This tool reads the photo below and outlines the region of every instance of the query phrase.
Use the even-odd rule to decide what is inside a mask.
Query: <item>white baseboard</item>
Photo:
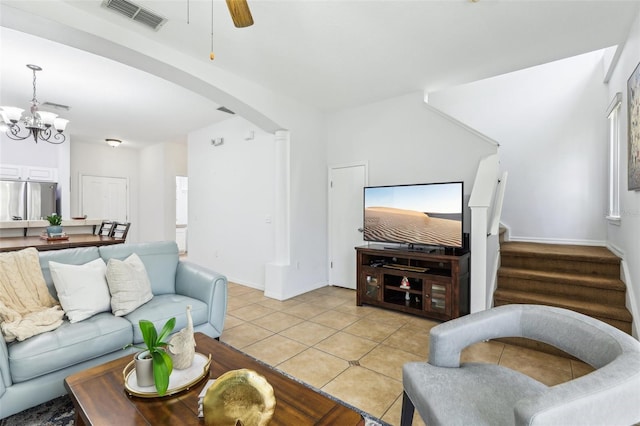
[[[635,296],[633,283],[631,281],[631,276],[630,272],[628,268],[628,263],[623,259],[621,263],[622,275],[622,279],[625,283],[626,287],[626,302],[627,308],[631,312],[632,316],[632,335],[637,339],[639,339],[640,329],[640,310],[638,306],[635,302],[637,300]]]
[[[246,281],[232,278],[231,277],[227,277],[228,282],[230,282],[238,284],[255,289],[264,291],[265,287],[264,288],[264,284],[258,284],[251,282]]]
[[[631,280],[631,275],[628,267],[628,263],[625,259],[625,252],[618,247],[608,242],[607,248],[617,256],[621,258],[621,274],[620,279],[625,283],[626,289],[626,307],[631,312],[633,320],[632,325],[632,335],[637,339],[639,338],[640,330],[640,308],[637,304],[634,290],[634,286]]]
[[[623,250],[622,250],[618,247],[614,245],[609,242],[607,242],[606,247],[613,253],[617,256],[623,259],[625,258],[625,254]]]
[[[324,287],[329,284],[325,282],[317,283],[310,286],[301,288],[297,288],[293,293],[287,293],[284,297],[281,295],[275,294],[265,291],[264,295],[271,298],[282,301],[287,300],[302,294]]]

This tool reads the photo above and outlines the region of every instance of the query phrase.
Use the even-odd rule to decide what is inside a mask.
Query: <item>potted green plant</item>
[[[50,215],[46,217],[46,219],[50,225],[47,229],[47,234],[50,238],[54,235],[61,235],[63,230],[61,224],[62,220],[61,216],[54,212]]]
[[[165,323],[159,334],[151,321],[145,320],[140,320],[139,325],[145,345],[144,347],[128,344],[125,348],[132,347],[136,347],[143,350],[134,356],[136,363],[136,375],[139,386],[149,386],[154,383],[159,396],[164,395],[168,389],[169,377],[173,369],[173,362],[166,350],[169,344],[165,341],[175,326],[176,320],[174,316]],[[145,363],[151,371],[143,371]],[[152,375],[153,380],[149,381]]]

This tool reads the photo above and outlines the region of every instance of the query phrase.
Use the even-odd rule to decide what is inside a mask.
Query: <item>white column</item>
[[[290,132],[286,130],[280,130],[275,132],[275,166],[276,170],[274,223],[275,227],[275,260],[265,266],[265,296],[280,300],[284,298],[288,269],[290,265],[290,246],[291,242],[290,235]]]
[[[289,264],[290,260],[290,133],[286,130],[280,130],[275,133],[275,153],[276,157],[275,162],[276,171],[275,194],[275,229],[276,263],[281,264]]]

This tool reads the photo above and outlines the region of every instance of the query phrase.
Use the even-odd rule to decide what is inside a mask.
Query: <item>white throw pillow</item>
[[[140,258],[134,253],[123,261],[113,258],[108,261],[106,275],[108,285],[111,296],[111,310],[115,316],[121,316],[126,315],[153,298],[150,282],[144,265]]]
[[[61,305],[71,323],[79,322],[101,312],[110,311],[110,295],[105,277],[106,265],[103,260],[99,258],[82,265],[65,264],[51,261],[49,263],[51,274],[58,296]]]

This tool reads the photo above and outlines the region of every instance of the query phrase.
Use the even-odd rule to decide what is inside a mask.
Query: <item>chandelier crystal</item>
[[[65,129],[69,121],[59,117],[57,114],[45,111],[40,111],[38,108],[39,103],[36,97],[36,72],[43,69],[37,65],[27,64],[26,66],[33,71],[33,96],[30,109],[31,115],[21,116],[24,110],[20,108],[8,106],[0,106],[0,116],[6,128],[6,134],[10,139],[17,140],[23,140],[31,136],[33,137],[35,142],[42,141],[54,144],[61,144],[66,140],[66,136],[62,133]]]

